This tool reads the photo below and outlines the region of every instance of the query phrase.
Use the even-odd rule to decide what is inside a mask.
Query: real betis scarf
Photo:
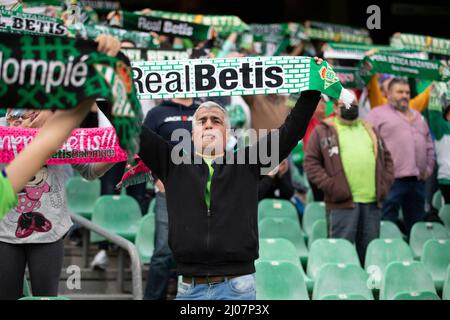
[[[103,34],[107,34],[116,37],[121,41],[126,41],[130,42],[134,44],[136,48],[141,48],[146,49],[159,47],[155,40],[149,33],[143,32],[131,31],[118,28],[114,28],[106,26],[94,25],[77,23],[68,27],[69,34],[86,39],[95,40],[99,35]]]
[[[192,50],[178,50],[174,49],[160,50],[131,49],[122,49],[121,51],[128,57],[130,61],[148,61],[171,60],[180,60],[189,59]]]
[[[84,6],[89,6],[93,8],[94,9],[116,10],[120,9],[121,6],[119,1],[112,1],[86,0],[80,0],[82,1],[78,1]]]
[[[361,60],[365,58],[367,51],[373,50],[378,53],[386,53],[391,54],[398,55],[410,58],[424,59],[428,59],[427,53],[415,50],[401,49],[389,46],[377,45],[354,44],[332,43],[328,43],[324,52],[324,59]]]
[[[257,54],[263,54],[261,55],[271,56],[278,55],[286,49],[290,42],[289,35],[289,28],[287,23],[282,23],[280,24],[249,24],[250,30],[253,36],[253,40]]]
[[[354,28],[347,26],[313,21],[307,23],[306,30],[306,35],[311,39],[316,39],[324,41],[342,42],[349,43],[360,43],[371,44],[372,41],[367,30],[364,29]]]
[[[54,152],[51,157],[46,163],[49,164],[77,164],[107,162],[120,162],[128,160],[125,152],[120,148],[117,137],[113,128],[101,128],[75,129],[70,136],[58,151]],[[0,163],[10,163],[34,138],[39,130],[33,129],[10,127],[4,127],[0,126]]]
[[[414,78],[441,81],[446,81],[450,80],[450,68],[442,62],[437,60],[425,60],[415,59],[392,55],[377,54],[372,56],[366,57],[360,64],[360,71],[361,75],[366,82],[369,81],[371,76],[376,73],[384,73]]]
[[[356,67],[335,67],[334,69],[342,85],[346,88],[352,89],[359,88],[363,88],[365,85],[361,78],[359,74],[359,69]]]
[[[142,113],[132,82],[129,60],[122,53],[115,57],[111,57],[97,52],[97,42],[62,37],[10,34],[0,33],[0,107],[6,108],[49,109],[70,109],[75,107],[84,100],[91,98],[105,98],[113,104],[107,114],[112,116],[111,122],[115,128],[122,147],[127,150],[129,155],[134,155],[138,150],[138,137],[142,120]]]
[[[319,66],[309,57],[255,57],[220,59],[207,59],[133,62],[134,82],[140,99],[205,97],[214,96],[235,96],[265,94],[283,94],[296,93],[307,90],[318,90],[334,98],[350,103],[353,97],[348,91],[344,90],[335,72],[326,62]]]
[[[193,14],[170,12],[164,11],[152,10],[150,14],[151,16],[182,21],[202,24],[214,27],[214,30],[219,33],[220,36],[225,36],[233,32],[237,32],[240,33],[249,30],[249,28],[240,18],[236,16],[226,15],[211,15]]]
[[[57,18],[42,15],[11,11],[0,8],[0,31],[10,33],[12,32],[53,35],[60,36],[67,34],[67,30],[62,20]]]
[[[450,57],[450,39],[439,38],[435,37],[410,34],[403,33],[399,33],[392,36],[390,42],[391,46],[401,49],[409,49],[423,51],[431,53],[445,55]]]
[[[136,14],[124,11],[115,11],[115,15],[109,22],[110,25],[132,30],[136,30],[146,32],[153,32],[164,35],[172,36],[174,37],[189,38],[202,41],[212,38],[212,28],[208,26],[200,24],[169,19]]]

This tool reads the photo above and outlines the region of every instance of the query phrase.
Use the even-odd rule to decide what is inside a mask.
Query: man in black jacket
[[[254,272],[255,273],[254,261],[258,258],[258,235],[257,220],[258,184],[262,175],[278,164],[266,159],[285,159],[304,135],[308,124],[320,99],[320,91],[304,91],[283,125],[262,138],[255,144],[249,147],[226,152],[226,146],[229,124],[227,115],[223,108],[213,102],[206,102],[199,106],[194,115],[192,133],[193,151],[179,148],[168,143],[156,133],[144,127],[141,136],[141,150],[139,155],[146,165],[161,179],[165,186],[169,219],[169,243],[176,261],[178,274],[183,276],[177,299],[256,299]],[[320,64],[321,60],[316,58],[316,63]]]

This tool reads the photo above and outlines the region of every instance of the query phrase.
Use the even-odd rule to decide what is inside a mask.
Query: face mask
[[[358,118],[359,113],[358,106],[354,105],[351,105],[350,108],[346,108],[345,106],[341,107],[340,108],[341,118],[345,120],[352,121]]]

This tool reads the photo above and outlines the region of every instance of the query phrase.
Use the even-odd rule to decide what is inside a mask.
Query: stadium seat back
[[[439,217],[443,222],[447,230],[447,232],[450,236],[450,205],[448,204],[446,204],[441,207],[439,211]]]
[[[127,195],[113,196],[107,195],[99,198],[95,203],[92,218],[92,222],[97,224],[133,242],[134,242],[140,221],[142,217],[140,206],[135,199]],[[103,240],[103,238],[92,232],[91,240],[94,242]]]
[[[425,244],[427,240],[434,239],[448,239],[449,237],[445,228],[442,224],[434,222],[418,222],[414,224],[411,230],[410,239],[410,246],[416,259],[422,256],[424,244]]]
[[[304,230],[308,237],[311,235],[313,226],[314,224],[317,220],[326,219],[325,203],[321,202],[311,202],[306,205],[305,210],[303,216],[303,221],[302,225]]]
[[[439,190],[435,192],[432,198],[432,205],[436,210],[440,210],[443,205],[443,198],[440,190]]]
[[[400,262],[404,261],[408,261],[412,262],[414,260],[412,252],[409,246],[404,240],[400,239],[375,239],[370,242],[366,252],[365,265],[365,269],[368,270],[372,266],[378,267],[381,273],[384,273],[385,269],[389,263],[396,261]]]
[[[396,224],[390,221],[381,221],[380,226],[380,238],[385,239],[404,239],[404,236]]]
[[[309,298],[303,274],[297,265],[293,263],[285,261],[257,261],[255,266],[256,268],[256,294],[258,300],[309,300]]]
[[[308,259],[307,268],[307,275],[315,280],[321,267],[329,263],[340,264],[338,263],[344,264],[360,266],[359,258],[358,258],[355,247],[348,241],[343,239],[317,239],[311,246]]]
[[[315,240],[322,239],[326,239],[328,235],[327,228],[327,223],[325,219],[320,219],[315,222],[313,226],[311,235],[308,239],[308,248],[310,249],[312,244]]]
[[[67,199],[67,204],[70,211],[77,214],[89,219],[91,218],[95,202],[100,196],[100,180],[98,179],[91,181],[89,181],[81,177],[71,177],[67,182],[65,187]]]
[[[447,269],[450,264],[450,239],[445,240],[441,240],[431,239],[426,242],[424,246],[423,253],[421,261],[425,268],[431,275],[436,287],[439,292],[442,290],[443,286],[447,273]]]
[[[447,269],[446,277],[444,283],[442,295],[442,299],[445,300],[450,300],[450,264]]]
[[[258,207],[258,221],[262,221],[265,218],[271,217],[276,218],[288,218],[293,220],[300,224],[297,211],[295,207],[290,201],[281,199],[264,199],[259,202]]]
[[[155,239],[155,216],[149,213],[140,220],[138,229],[135,240],[135,244],[139,254],[142,264],[147,264],[149,263],[154,251]]]
[[[263,238],[259,240],[259,260],[268,260],[285,261],[289,261],[298,264],[299,262],[299,258],[297,254],[297,250],[293,243],[287,239],[281,238]]]
[[[397,294],[404,293],[410,293],[417,296],[426,292],[436,294],[436,290],[431,276],[420,262],[391,262],[386,268],[380,292],[380,300],[392,300]]]
[[[313,300],[321,300],[325,297],[331,295],[359,295],[364,297],[364,300],[373,300],[374,298],[372,293],[367,284],[368,275],[362,268],[356,265],[336,264],[327,264],[321,267],[318,275],[314,284],[313,296]]]

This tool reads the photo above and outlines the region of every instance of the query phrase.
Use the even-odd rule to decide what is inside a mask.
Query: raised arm
[[[95,99],[89,99],[84,101],[74,109],[66,111],[57,111],[41,129],[30,145],[29,145],[6,167],[5,171],[15,192],[18,193],[40,168],[45,164],[46,160],[51,157],[52,153],[60,147],[71,133],[81,122],[85,117],[93,104],[95,103]]]

